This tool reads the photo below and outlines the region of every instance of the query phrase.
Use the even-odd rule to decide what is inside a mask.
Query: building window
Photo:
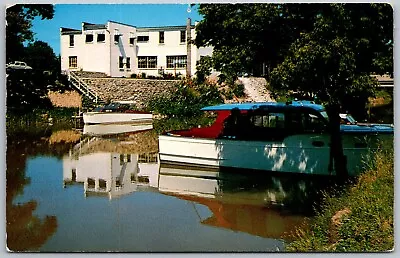
[[[159,43],[162,44],[164,43],[164,31],[160,31],[159,34]]]
[[[118,44],[120,40],[120,36],[121,36],[118,29],[115,29],[114,32],[114,43],[117,44]]]
[[[101,33],[103,34],[97,34],[97,42],[104,42],[105,40],[105,34]]]
[[[69,59],[69,68],[77,68],[77,56],[70,56]]]
[[[74,169],[76,168],[72,169],[72,181],[75,182],[76,182],[76,169]]]
[[[149,40],[149,36],[138,36],[137,42],[140,43],[147,43]]]
[[[180,42],[182,43],[186,42],[186,32],[187,31],[183,30],[181,31],[180,32]]]
[[[183,56],[167,56],[167,68],[185,68],[187,63],[187,56],[185,55],[181,55]]]
[[[130,57],[127,57],[126,60],[126,68],[129,69],[130,69]]]
[[[88,43],[92,43],[93,41],[93,35],[91,34],[87,34],[86,37],[86,41],[84,42]]]
[[[105,180],[101,179],[99,179],[99,189],[104,191],[105,190],[107,189],[107,182]]]
[[[87,178],[87,184],[89,189],[94,189],[95,187],[95,180],[92,178]]]
[[[147,153],[139,154],[138,159],[138,163],[154,163],[158,162],[158,153],[154,153],[154,152],[152,153]]]
[[[124,60],[123,56],[120,56],[119,59],[119,68],[122,69],[123,69],[124,65],[123,60]]]
[[[135,38],[135,34],[132,32],[130,32],[129,43],[130,45],[134,45]]]
[[[72,47],[74,46],[74,35],[69,35],[69,46]]]
[[[122,35],[114,35],[114,43],[117,44],[118,44],[120,40],[120,36]]]
[[[155,56],[140,56],[142,57],[138,57],[138,68],[156,68],[157,66],[157,57]]]

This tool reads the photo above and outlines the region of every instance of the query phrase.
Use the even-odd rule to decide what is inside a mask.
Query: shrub
[[[177,130],[186,129],[199,126],[199,125],[203,126],[207,126],[211,125],[214,121],[216,119],[204,116],[196,116],[194,117],[178,117],[162,119],[157,119],[153,121],[153,130],[156,135],[159,135],[166,131]]]
[[[137,74],[133,73],[132,73],[130,77],[131,78],[137,78]]]
[[[144,72],[141,73],[141,78],[144,79],[146,78],[146,73]]]
[[[237,97],[243,97],[245,95],[244,90],[244,85],[242,84],[237,84],[235,83],[232,87],[232,93]]]
[[[311,227],[305,230],[301,229],[297,229],[295,233],[296,240],[287,246],[287,251],[329,251],[344,252],[387,251],[393,249],[394,245],[393,209],[394,201],[394,163],[393,148],[390,142],[381,145],[383,146],[387,145],[385,149],[381,148],[373,155],[372,161],[364,174],[358,177],[356,183],[343,192],[337,197],[329,195],[325,196],[324,202],[321,210],[314,219]]]
[[[211,84],[194,85],[191,80],[184,80],[177,83],[175,91],[168,95],[160,95],[150,100],[146,109],[171,117],[187,117],[199,115],[201,113],[200,109],[205,106],[220,103],[222,103],[222,99],[216,86]]]
[[[164,79],[169,80],[170,80],[174,79],[174,75],[170,73],[166,73],[163,75]]]

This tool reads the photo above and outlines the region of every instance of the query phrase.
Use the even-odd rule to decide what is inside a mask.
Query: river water
[[[16,133],[7,136],[7,196],[6,200],[7,246],[11,251],[72,252],[219,252],[283,252],[286,244],[292,240],[291,232],[306,222],[306,218],[312,215],[312,205],[317,200],[317,189],[321,184],[313,179],[304,178],[271,176],[266,173],[239,171],[215,171],[159,164],[157,138],[151,130],[115,135],[85,135],[80,130],[63,130],[55,131],[45,130],[38,134]]]

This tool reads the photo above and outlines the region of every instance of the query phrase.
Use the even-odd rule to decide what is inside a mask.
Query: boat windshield
[[[357,122],[351,115],[347,115],[347,120],[352,124],[356,124]]]
[[[325,111],[321,111],[320,114],[323,115],[321,116],[325,118],[327,122],[329,122],[329,118],[327,112]]]

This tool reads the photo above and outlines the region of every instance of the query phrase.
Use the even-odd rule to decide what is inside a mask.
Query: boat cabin
[[[310,102],[296,102],[286,103],[266,102],[264,103],[250,103],[224,104],[216,106],[205,107],[201,110],[217,113],[217,117],[215,121],[211,126],[202,128],[194,128],[187,130],[179,130],[166,133],[168,135],[180,136],[197,138],[226,139],[272,141],[282,141],[287,136],[296,134],[319,133],[326,132],[328,125],[328,117],[323,106]]]

